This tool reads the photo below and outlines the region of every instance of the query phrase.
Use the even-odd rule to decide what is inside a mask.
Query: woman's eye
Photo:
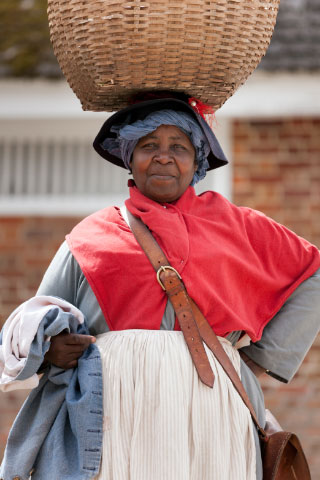
[[[183,145],[179,144],[174,144],[173,147],[174,149],[179,150],[185,150],[185,147]]]
[[[141,148],[146,149],[150,149],[155,148],[158,146],[154,143],[147,143],[141,146],[143,147]]]

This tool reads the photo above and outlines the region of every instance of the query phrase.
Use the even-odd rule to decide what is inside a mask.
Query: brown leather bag
[[[214,376],[204,349],[202,341],[206,343],[217,359],[230,379],[245,404],[249,410],[258,431],[261,443],[263,466],[263,480],[311,480],[309,468],[300,442],[295,434],[283,431],[273,415],[266,409],[266,425],[264,429],[260,426],[253,407],[237,373],[215,334],[198,307],[188,294],[180,276],[173,267],[171,267],[165,255],[148,229],[141,220],[135,217],[127,210],[129,224],[133,234],[155,269],[160,286],[167,294],[173,306],[192,358],[200,378],[205,384],[212,388],[214,381]]]
[[[263,480],[311,480],[311,477],[307,461],[300,442],[298,438],[294,433],[283,431],[275,418],[269,410],[266,410],[266,425],[265,427],[266,437],[262,439]]]

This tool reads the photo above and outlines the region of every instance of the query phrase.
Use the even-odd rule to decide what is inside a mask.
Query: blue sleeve
[[[88,328],[91,335],[97,335],[108,331],[108,326],[102,312],[98,302],[78,263],[70,251],[66,242],[64,242],[59,249],[48,268],[45,274],[38,290],[37,295],[49,295],[61,298],[69,302],[80,310],[85,316]]]
[[[37,292],[37,295],[49,295],[61,298],[76,306],[77,292],[80,284],[84,277],[80,268],[69,250],[67,243],[63,242],[50,264],[44,276]]]

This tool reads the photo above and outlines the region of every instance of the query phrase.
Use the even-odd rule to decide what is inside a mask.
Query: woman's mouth
[[[169,180],[173,178],[174,178],[174,176],[169,174],[163,173],[155,173],[151,175],[151,177],[162,180]]]

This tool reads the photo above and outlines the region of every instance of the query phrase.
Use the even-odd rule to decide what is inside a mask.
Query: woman
[[[90,335],[62,333],[53,337],[45,361],[64,369],[75,367],[81,355],[93,341],[92,335],[98,335],[97,342],[101,355],[104,387],[104,428],[102,448],[85,449],[93,467],[87,478],[124,480],[133,479],[253,480],[262,478],[261,456],[258,438],[247,409],[210,351],[206,349],[216,380],[212,389],[202,384],[197,375],[171,305],[158,283],[151,264],[137,243],[126,220],[128,211],[146,224],[174,267],[181,275],[190,296],[196,301],[239,373],[257,413],[260,423],[264,424],[263,396],[256,376],[266,371],[283,381],[290,381],[319,330],[316,308],[319,304],[320,256],[316,248],[275,222],[250,209],[236,207],[212,191],[197,197],[192,186],[206,175],[206,171],[228,163],[215,137],[197,110],[197,102],[190,105],[187,98],[178,95],[173,98],[152,99],[135,104],[113,115],[103,126],[93,145],[104,158],[131,171],[134,182],[130,181],[130,196],[124,209],[108,208],[89,217],[76,226],[58,252],[43,279],[38,294],[59,297],[76,306],[86,317]],[[255,342],[242,349],[242,354],[251,369],[240,358],[234,346],[244,332]],[[304,323],[297,313],[298,308],[304,311]]]

